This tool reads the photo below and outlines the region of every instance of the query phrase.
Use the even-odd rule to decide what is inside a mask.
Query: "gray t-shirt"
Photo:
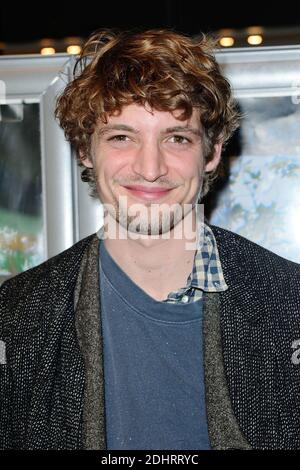
[[[107,449],[151,450],[193,450],[210,449],[208,434],[204,389],[202,323],[202,300],[185,304],[156,301],[132,281],[113,259],[105,248],[104,241],[100,241],[100,275],[102,324],[104,347],[105,404],[106,416]]]

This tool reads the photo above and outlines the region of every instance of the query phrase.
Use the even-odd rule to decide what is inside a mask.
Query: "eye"
[[[191,141],[191,140],[183,136],[179,135],[174,135],[170,138],[176,140],[172,143],[183,144],[190,143]]]
[[[113,136],[109,138],[108,137],[108,141],[117,141],[121,142],[122,141],[126,141],[127,138],[130,138],[126,135],[117,135]]]

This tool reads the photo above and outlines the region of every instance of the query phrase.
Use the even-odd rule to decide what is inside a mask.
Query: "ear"
[[[222,148],[222,143],[218,143],[214,145],[213,157],[212,158],[205,166],[205,172],[210,172],[214,170],[215,170],[219,163],[221,158]]]
[[[88,157],[84,155],[82,151],[79,151],[80,157],[80,161],[85,167],[89,168],[93,168],[93,162]]]

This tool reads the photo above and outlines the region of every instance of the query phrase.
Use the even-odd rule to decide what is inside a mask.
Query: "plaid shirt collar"
[[[227,290],[228,288],[224,278],[218,251],[216,240],[212,231],[208,225],[204,223],[203,226],[203,239],[199,239],[199,245],[195,255],[193,269],[187,280],[186,286],[175,291],[170,292],[167,298],[162,302],[190,303],[194,302],[202,298],[204,292],[219,292]],[[97,233],[99,238],[103,238],[103,232],[104,228],[103,225]]]
[[[216,240],[212,231],[207,224],[203,224],[203,241],[199,239],[199,246],[195,254],[193,269],[187,280],[186,286],[176,291],[169,293],[168,298],[164,301],[173,301],[186,303],[199,300],[203,296],[203,292],[219,292],[227,290],[228,288],[224,278],[216,241]]]

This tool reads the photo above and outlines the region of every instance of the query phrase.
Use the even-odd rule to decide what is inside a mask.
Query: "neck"
[[[148,285],[148,292],[152,292],[153,296],[160,297],[164,297],[170,290],[174,290],[184,286],[187,278],[192,269],[196,248],[195,240],[196,226],[196,218],[195,209],[193,209],[168,233],[168,238],[148,236],[141,237],[137,239],[132,239],[128,232],[126,238],[124,235],[124,229],[119,232],[117,238],[105,238],[105,247],[112,257],[117,263],[136,283],[144,286]]]

